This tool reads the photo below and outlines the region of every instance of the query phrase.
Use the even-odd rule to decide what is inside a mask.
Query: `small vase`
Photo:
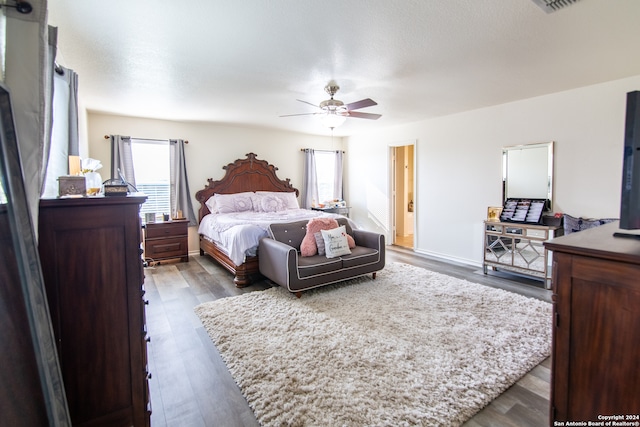
[[[96,196],[100,193],[101,189],[102,183],[101,175],[97,172],[86,172],[85,176],[87,195],[90,196]]]

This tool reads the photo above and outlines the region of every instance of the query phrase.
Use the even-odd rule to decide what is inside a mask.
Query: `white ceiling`
[[[335,98],[348,103],[370,97],[379,104],[359,111],[382,114],[378,121],[351,118],[334,132],[337,137],[551,93],[640,74],[640,0],[583,0],[548,15],[531,0],[113,0],[107,1],[49,0],[49,23],[59,28],[57,61],[79,73],[80,98],[88,110],[124,115],[186,121],[202,121],[266,127],[329,136],[330,132],[314,116],[278,117],[285,114],[315,112],[314,107],[295,100],[300,99],[316,104],[328,98],[323,88],[332,79],[342,87]]]

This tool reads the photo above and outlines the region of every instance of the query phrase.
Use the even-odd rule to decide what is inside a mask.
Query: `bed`
[[[266,161],[258,159],[256,154],[248,153],[245,159],[239,159],[223,167],[226,175],[220,180],[208,179],[208,184],[196,193],[196,198],[200,204],[199,217],[200,256],[208,255],[234,275],[234,284],[238,287],[248,286],[259,274],[257,247],[260,239],[268,235],[268,225],[277,222],[287,222],[323,216],[339,217],[339,215],[298,208],[297,197],[300,191],[292,186],[289,179],[281,180],[276,175],[277,168]]]

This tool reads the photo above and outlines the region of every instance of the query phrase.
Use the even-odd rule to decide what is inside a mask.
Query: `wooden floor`
[[[395,238],[394,245],[403,247],[409,249],[413,249],[414,247],[414,234],[410,234],[405,236],[400,235],[396,235]]]
[[[203,302],[268,288],[269,284],[263,281],[244,289],[237,289],[232,282],[233,277],[207,257],[193,256],[188,263],[175,263],[145,268],[145,286],[149,302],[146,313],[147,327],[151,340],[148,346],[152,411],[151,422],[152,427],[177,426],[193,427],[202,426],[228,427],[237,426],[258,426],[257,421],[193,310],[195,306]],[[536,427],[548,425],[550,364],[548,358],[463,425],[467,427],[487,426]],[[411,250],[393,246],[387,250],[387,262],[403,262],[471,281],[515,292],[550,302],[550,291],[543,289],[541,282],[498,272],[490,272],[485,276],[480,268],[453,264],[414,254]]]

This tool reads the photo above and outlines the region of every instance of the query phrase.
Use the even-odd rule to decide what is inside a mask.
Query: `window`
[[[169,141],[164,140],[143,140],[131,138],[131,146],[134,170],[135,172],[135,184],[138,191],[145,193],[148,197],[147,201],[141,206],[140,214],[143,218],[145,213],[166,214],[171,214],[170,191],[170,162]]]
[[[321,203],[332,200],[336,198],[334,194],[335,178],[336,152],[332,151],[322,151],[316,150],[315,152],[317,181],[318,189],[318,202]]]

